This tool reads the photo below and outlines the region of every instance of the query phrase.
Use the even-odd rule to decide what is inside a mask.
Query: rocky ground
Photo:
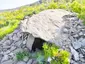
[[[24,50],[29,51],[28,47],[26,45],[26,40],[25,40],[27,36],[26,37],[27,33],[26,35],[24,33],[25,37],[23,40],[22,34],[23,35],[21,31],[19,30],[21,29],[16,29],[13,33],[9,34],[5,37],[4,36],[3,40],[0,41],[0,64],[35,64],[35,60],[31,59],[27,58],[29,57],[24,58],[24,61],[17,61],[16,54],[16,53],[21,51],[22,52]]]
[[[63,36],[64,36],[62,41],[63,43],[62,48],[68,50],[71,54],[71,59],[70,64],[85,64],[85,27],[82,23],[82,21],[78,19],[75,15],[69,15],[62,17],[64,18],[65,26],[63,26],[62,31]],[[1,40],[0,41],[0,64],[36,64],[36,61],[32,59],[30,59],[27,57],[22,61],[18,61],[16,60],[16,56],[15,56],[17,52],[25,50],[29,51],[29,47],[27,45],[27,39],[29,35],[30,34],[24,33],[24,35],[20,29],[19,27],[18,29],[16,29],[13,33],[9,34]],[[25,21],[27,20],[24,20],[29,18],[27,17],[23,20]]]

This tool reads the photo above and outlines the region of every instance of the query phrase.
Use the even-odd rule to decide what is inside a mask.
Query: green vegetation
[[[54,2],[54,0],[51,1],[53,2],[48,3],[44,4],[46,3],[43,3],[39,5],[30,6],[26,6],[22,7],[17,10],[12,11],[8,11],[0,13],[0,39],[7,35],[8,34],[14,31],[18,26],[20,22],[20,20],[22,20],[25,16],[29,15],[27,16],[33,16],[31,15],[36,14],[44,10],[49,9],[56,9],[56,8],[69,10],[70,11],[75,12],[79,15],[77,16],[84,21],[84,25],[85,23],[85,0],[82,0],[80,3],[80,0],[75,0],[77,1],[72,0],[74,1],[71,3],[67,0],[58,1]]]
[[[27,55],[29,58],[29,53],[26,51],[22,51],[24,52],[20,52],[16,53],[16,57],[18,61],[23,60]]]
[[[46,44],[43,45],[44,51],[44,55],[46,60],[48,57],[52,58],[51,63],[52,64],[69,64],[69,52],[68,52],[64,50],[58,49],[60,48],[55,46],[57,45],[52,44],[52,45],[44,43]],[[53,58],[54,56],[54,60]]]
[[[25,58],[26,55],[28,58],[33,58],[33,59],[36,59],[36,61],[38,62],[38,64],[46,64],[46,62],[48,62],[48,58],[50,57],[52,59],[49,61],[50,62],[50,64],[69,64],[69,56],[70,56],[69,52],[65,51],[65,50],[58,49],[60,48],[55,45],[55,44],[47,44],[46,42],[43,46],[43,50],[42,51],[36,51],[36,52],[30,53],[30,52],[27,53],[27,52],[19,52],[16,55],[18,61],[23,60]],[[28,54],[29,53],[29,54]]]

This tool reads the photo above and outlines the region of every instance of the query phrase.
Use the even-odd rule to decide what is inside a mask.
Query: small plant
[[[78,1],[73,1],[70,5],[70,7],[73,12],[80,13],[81,11],[81,7],[80,3],[76,2]]]
[[[48,59],[49,56],[52,60],[49,62],[52,64],[69,64],[69,52],[68,52],[64,50],[58,49],[60,48],[54,45],[56,44],[49,45],[51,44],[46,44],[46,42],[43,46],[44,50],[44,53],[45,59]]]
[[[24,52],[20,52],[16,53],[16,57],[18,61],[22,60],[27,56],[29,56],[29,53],[26,51],[22,51]]]
[[[48,5],[48,9],[57,9],[58,8],[57,3],[52,2]]]
[[[57,7],[61,9],[66,9],[67,8],[65,4],[61,4]]]

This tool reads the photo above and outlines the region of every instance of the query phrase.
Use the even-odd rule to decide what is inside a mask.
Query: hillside
[[[84,0],[81,1],[79,0],[74,1],[70,2],[65,0],[61,1],[52,0],[51,2],[46,1],[42,0],[42,3],[37,2],[29,5],[24,6],[14,9],[2,11],[0,13],[0,64],[85,64],[85,7]]]

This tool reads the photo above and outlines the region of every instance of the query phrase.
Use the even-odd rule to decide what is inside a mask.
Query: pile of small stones
[[[35,64],[36,62],[34,59],[29,59],[27,56],[26,58],[25,57],[23,61],[17,61],[17,58],[16,58],[16,53],[18,53],[18,52],[23,52],[23,50],[29,51],[28,47],[26,46],[26,38],[27,38],[27,36],[30,36],[26,34],[24,34],[24,36],[23,36],[23,34],[19,28],[15,30],[13,33],[7,35],[7,36],[4,37],[0,42],[0,64]],[[24,37],[24,39],[23,38]],[[23,37],[22,36],[23,36]],[[25,36],[25,37],[24,37]]]
[[[62,47],[62,48],[67,50],[71,53],[71,57],[70,64],[85,64],[85,27],[82,23],[82,21],[78,19],[75,15],[72,16],[68,15],[70,16],[66,16],[64,17],[66,24],[62,29],[62,33],[64,33],[65,38],[63,38],[63,43],[64,43]],[[13,32],[14,33],[9,34],[6,36],[1,40],[0,41],[0,64],[37,64],[37,63],[34,59],[30,59],[27,57],[23,59],[25,60],[21,61],[17,61],[16,57],[16,53],[20,51],[26,50],[29,51],[29,50],[26,44],[27,44],[26,40],[29,35],[30,34],[25,33],[23,34],[19,28],[17,29]]]
[[[71,51],[71,64],[85,64],[85,25],[84,27],[83,22],[74,15],[68,15],[64,17],[66,23],[62,30],[62,31],[65,35],[65,37],[68,36],[66,37],[68,38],[63,38],[64,40],[63,39],[64,46],[67,50],[68,48],[70,53]],[[68,44],[65,44],[66,43]]]

